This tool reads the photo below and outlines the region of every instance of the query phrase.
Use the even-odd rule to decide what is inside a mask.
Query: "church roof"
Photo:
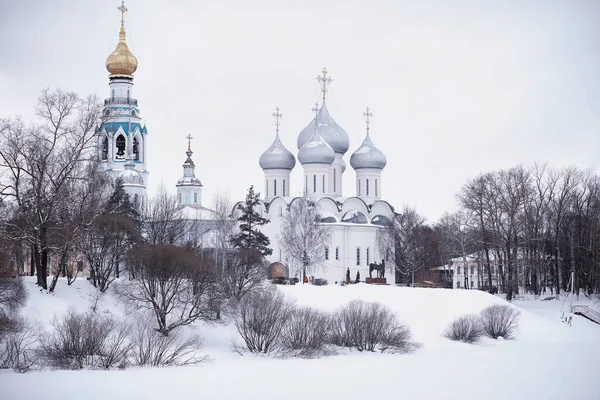
[[[335,153],[333,149],[324,139],[320,134],[321,128],[321,124],[317,123],[313,132],[313,136],[299,149],[298,158],[301,164],[332,164],[335,159]]]
[[[346,153],[350,144],[348,135],[344,129],[335,122],[324,103],[315,117],[300,133],[297,140],[297,146],[299,150],[309,141],[314,134],[316,129],[316,125],[315,120],[317,120],[321,126],[321,134],[326,143],[337,153]]]
[[[292,170],[296,163],[294,155],[284,146],[279,137],[277,132],[275,139],[271,145],[259,158],[259,165],[263,170],[270,169],[283,169]]]
[[[386,166],[387,162],[386,156],[373,144],[368,131],[366,137],[361,145],[352,155],[350,159],[350,164],[354,169],[367,168],[382,169]]]
[[[124,186],[143,186],[143,180],[140,174],[134,169],[135,165],[132,160],[128,160],[125,164],[125,169],[119,173],[118,172],[117,178],[120,178],[122,181]]]

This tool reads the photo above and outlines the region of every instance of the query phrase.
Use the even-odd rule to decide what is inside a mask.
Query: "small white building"
[[[459,257],[451,259],[449,263],[450,264],[430,269],[440,271],[442,270],[451,272],[452,280],[452,287],[458,289],[480,289],[487,288],[488,284],[488,275],[485,266],[485,254],[480,252],[470,254],[465,257]],[[500,282],[500,275],[502,271],[502,266],[497,263],[494,255],[490,253],[490,265],[492,277],[492,286],[498,287],[498,282]]]

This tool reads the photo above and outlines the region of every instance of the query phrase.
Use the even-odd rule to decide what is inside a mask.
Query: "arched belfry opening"
[[[133,140],[133,151],[134,159],[137,161],[141,160],[140,159],[140,144],[136,135]]]
[[[116,142],[116,159],[125,159],[126,141],[125,137],[121,134],[117,137]]]
[[[108,139],[105,135],[102,141],[102,150],[101,159],[103,160],[107,160],[108,158]]]

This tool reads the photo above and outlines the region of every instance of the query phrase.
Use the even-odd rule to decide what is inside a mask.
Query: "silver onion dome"
[[[372,143],[369,132],[360,147],[353,153],[350,159],[350,164],[353,169],[369,168],[382,169],[386,166],[387,162],[386,156]]]
[[[308,142],[315,132],[316,127],[315,120],[318,120],[321,127],[321,134],[323,138],[333,149],[335,153],[340,153],[345,154],[349,148],[349,137],[345,130],[334,121],[324,103],[315,117],[300,133],[297,140],[297,146],[299,150]]]
[[[263,152],[259,159],[259,165],[263,170],[272,169],[283,169],[292,170],[296,163],[294,155],[284,146],[279,137],[278,133],[271,145],[265,152]]]
[[[299,149],[298,158],[301,164],[312,164],[316,163],[323,164],[332,164],[335,159],[335,153],[333,149],[323,138],[320,133],[322,127],[320,123],[315,125],[314,135]]]
[[[125,165],[125,169],[117,175],[117,179],[121,179],[124,185],[138,185],[143,186],[143,180],[139,173],[134,169],[135,165],[132,161],[128,161]]]

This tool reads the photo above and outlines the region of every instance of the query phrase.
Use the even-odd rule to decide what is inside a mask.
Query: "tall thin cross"
[[[369,107],[367,107],[365,112],[363,112],[363,116],[365,117],[367,134],[369,134],[370,124],[370,117],[374,116],[373,115],[370,110]]]
[[[188,151],[191,151],[191,140],[194,138],[190,135],[192,134],[188,134],[188,136],[186,137],[188,140]]]
[[[276,107],[276,109],[275,113],[272,114],[273,117],[275,117],[276,133],[277,136],[279,136],[279,133],[280,119],[283,115],[284,114],[280,113],[280,108],[278,107]]]
[[[324,105],[326,94],[328,90],[327,86],[330,85],[333,80],[332,79],[328,74],[326,68],[323,68],[322,75],[317,76],[317,80],[321,85],[322,96],[323,102]]]
[[[122,15],[121,24],[124,25],[124,18],[125,12],[129,11],[128,10],[128,9],[125,5],[125,4],[124,0],[122,0],[121,5],[117,9],[122,12],[121,13]]]
[[[317,101],[314,106],[311,108],[311,112],[312,110],[315,114],[315,118],[317,116],[320,109],[319,108],[319,104]]]

